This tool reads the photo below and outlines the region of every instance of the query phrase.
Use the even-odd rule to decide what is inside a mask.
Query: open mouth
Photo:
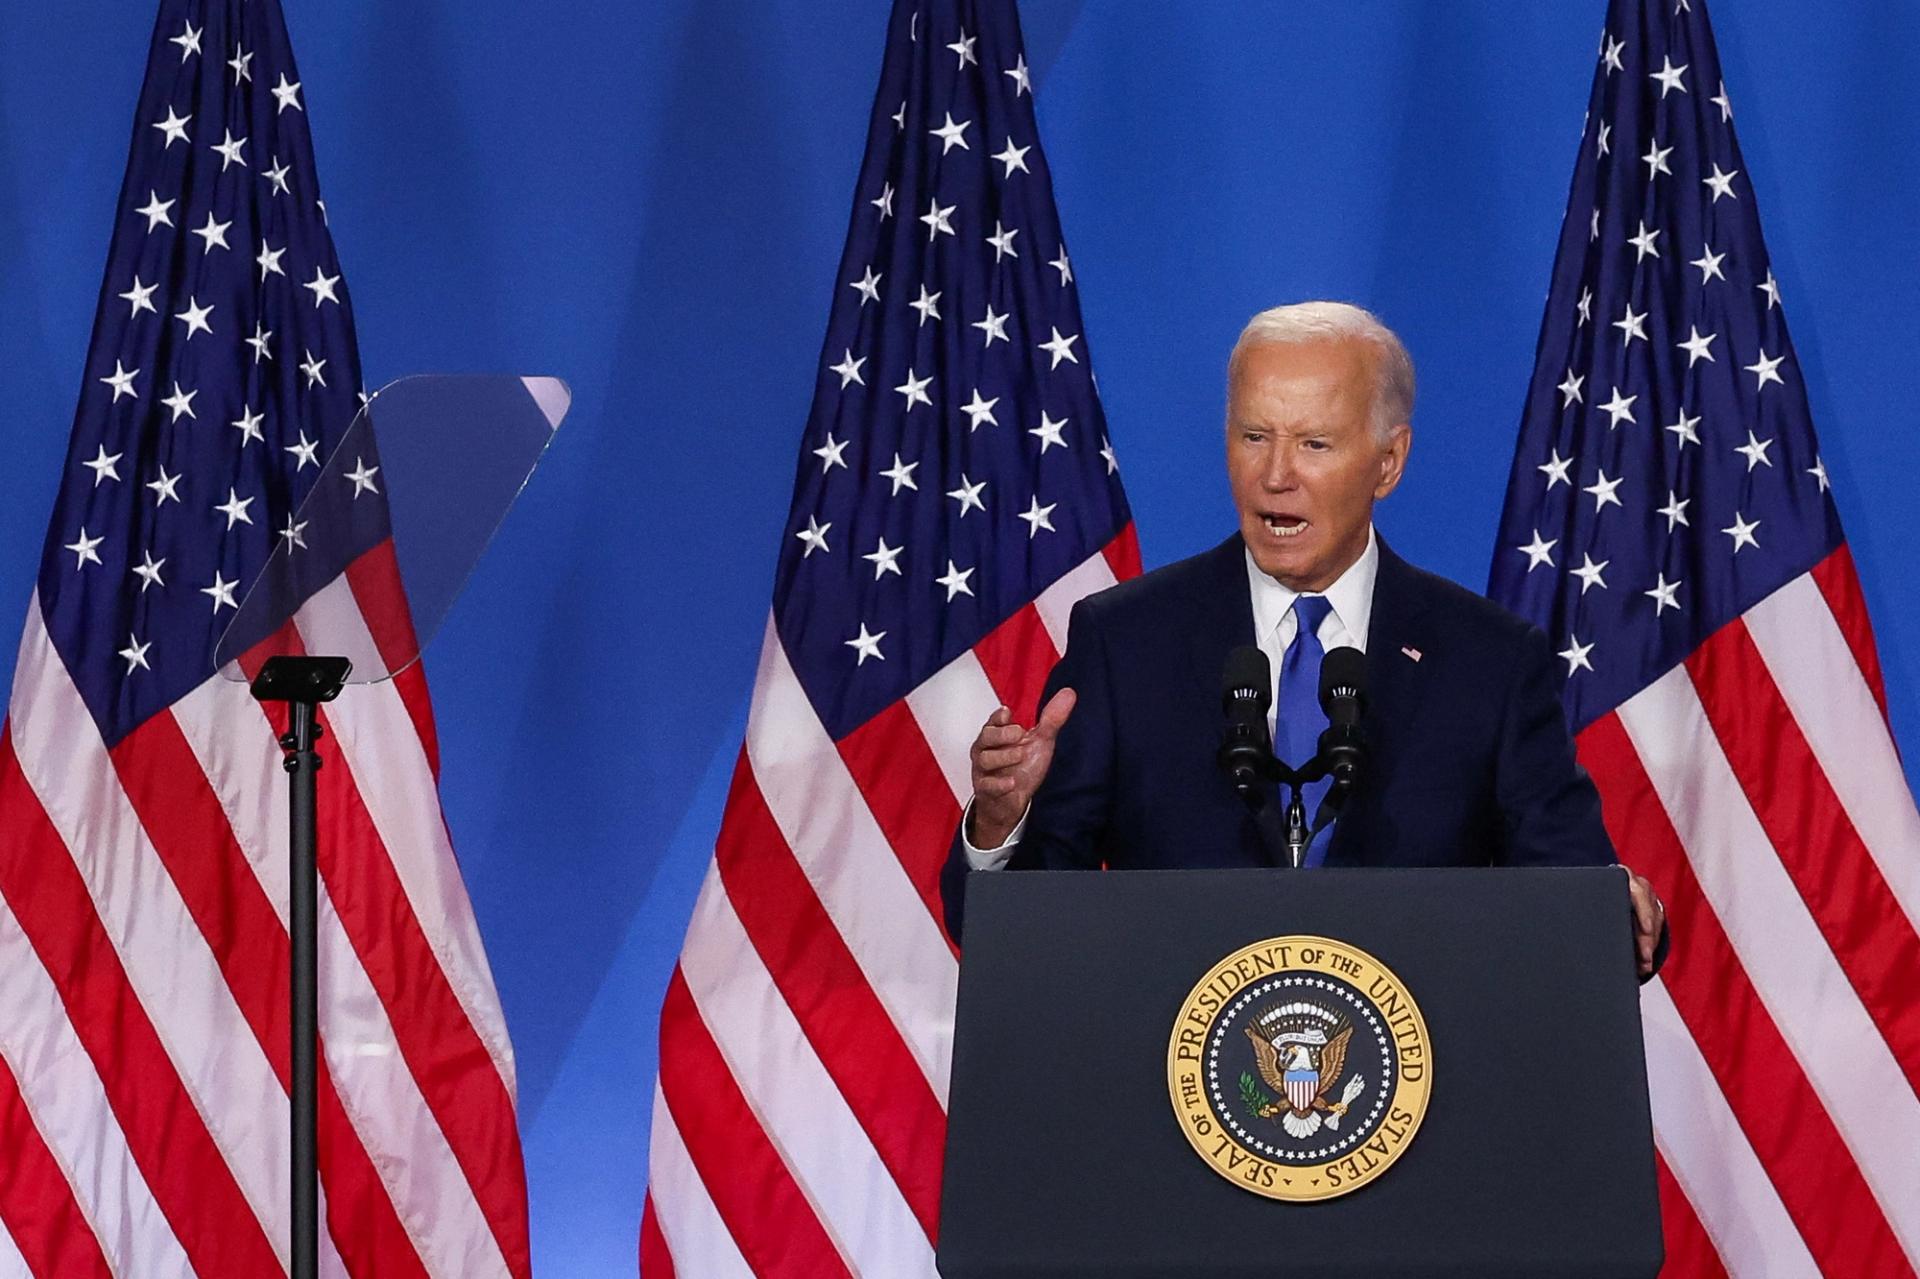
[[[1309,527],[1308,521],[1303,518],[1285,514],[1269,514],[1262,517],[1268,532],[1278,538],[1289,538],[1298,536]]]

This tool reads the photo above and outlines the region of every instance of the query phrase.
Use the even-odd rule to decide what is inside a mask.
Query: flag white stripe
[[[1920,1258],[1920,1103],[1858,999],[1758,822],[1709,722],[1685,667],[1677,667],[1624,703],[1617,712],[1684,847],[1699,884],[1721,921],[1739,960],[1795,1057],[1781,1068],[1799,1068],[1820,1098],[1908,1255]]]
[[[716,866],[710,865],[688,932],[680,966],[699,1012],[755,1117],[836,1246],[855,1273],[878,1276],[934,1275],[933,1250],[902,1194],[769,975],[728,898]]]
[[[338,749],[350,768],[359,794],[386,849],[414,915],[451,988],[499,1072],[510,1098],[517,1094],[512,1050],[490,968],[438,803],[422,802],[437,795],[437,786],[422,741],[393,683],[385,682],[351,687],[326,709]],[[347,579],[342,575],[309,601],[309,606],[328,619],[327,630],[356,644],[373,642],[351,594]]]
[[[1841,804],[1911,926],[1920,927],[1920,823],[1896,749],[1878,705],[1829,606],[1811,575],[1802,575],[1749,611],[1744,620],[1759,652]]]
[[[686,1149],[656,1080],[649,1140],[649,1191],[653,1200],[656,1222],[674,1264],[676,1275],[691,1279],[754,1279],[751,1271],[715,1207]]]
[[[1795,1276],[1818,1276],[1820,1271],[1661,980],[1642,986],[1641,1001],[1655,1138],[1671,1171],[1731,1275]]]
[[[290,866],[286,847],[289,837],[288,785],[282,764],[283,756],[266,718],[246,684],[213,677],[173,703],[169,711],[219,803],[236,842],[282,926],[287,927]]]
[[[1095,553],[1073,569],[1036,597],[1035,606],[1052,640],[1056,653],[1064,653],[1066,649],[1072,608],[1082,597],[1115,585],[1116,579],[1104,554]]]
[[[904,700],[955,796],[963,807],[972,797],[970,747],[979,730],[1000,702],[978,658],[968,649],[908,694]]]
[[[26,1260],[19,1250],[4,1221],[0,1221],[0,1279],[14,1279],[17,1275],[21,1279],[32,1279]]]
[[[284,1265],[290,1221],[289,1135],[285,1124],[266,1121],[283,1106],[286,1092],[234,999],[216,959],[132,808],[90,715],[45,632],[38,607],[30,610],[14,680],[10,727],[19,767],[79,871],[99,921],[195,1109]]]
[[[793,671],[769,619],[747,734],[747,754],[771,815],[879,1001],[885,1007],[944,1108],[948,1087],[957,965],[941,931],[876,822]]]
[[[9,904],[0,897],[0,1004],[8,1013],[0,1022],[0,1056],[4,1056],[45,1144],[66,1175],[82,1212],[93,1222],[104,1254],[115,1272],[159,1279],[193,1279],[192,1266],[127,1146],[93,1062],[69,1022],[58,992]]]

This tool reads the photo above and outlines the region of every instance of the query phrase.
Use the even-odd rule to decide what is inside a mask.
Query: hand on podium
[[[1037,723],[1030,729],[1015,723],[1008,707],[999,707],[990,715],[970,749],[973,795],[967,837],[977,848],[990,849],[1003,845],[1025,814],[1052,761],[1057,737],[1075,707],[1076,693],[1070,688],[1061,688],[1041,711]]]
[[[1655,956],[1666,922],[1665,908],[1647,879],[1623,866],[1628,871],[1633,915],[1638,975],[1644,981],[1655,972]]]

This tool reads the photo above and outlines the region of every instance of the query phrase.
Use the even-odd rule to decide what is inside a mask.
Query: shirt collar
[[[1361,557],[1324,591],[1334,617],[1345,631],[1353,646],[1365,651],[1379,557],[1377,537],[1371,524],[1366,547]],[[1299,593],[1286,587],[1259,569],[1249,548],[1244,550],[1250,589],[1256,641],[1272,634],[1291,610]]]

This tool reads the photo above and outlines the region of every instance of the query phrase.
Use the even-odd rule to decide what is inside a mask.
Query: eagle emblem
[[[1311,1138],[1323,1125],[1337,1132],[1342,1118],[1366,1087],[1364,1078],[1357,1073],[1348,1078],[1335,1099],[1333,1090],[1341,1083],[1353,1027],[1344,1016],[1315,1002],[1293,1001],[1264,1010],[1245,1031],[1252,1044],[1260,1078],[1280,1095],[1280,1101],[1261,1095],[1247,1097],[1259,1119],[1278,1119],[1284,1130],[1297,1139]],[[1251,1080],[1243,1080],[1243,1090],[1255,1095]]]

